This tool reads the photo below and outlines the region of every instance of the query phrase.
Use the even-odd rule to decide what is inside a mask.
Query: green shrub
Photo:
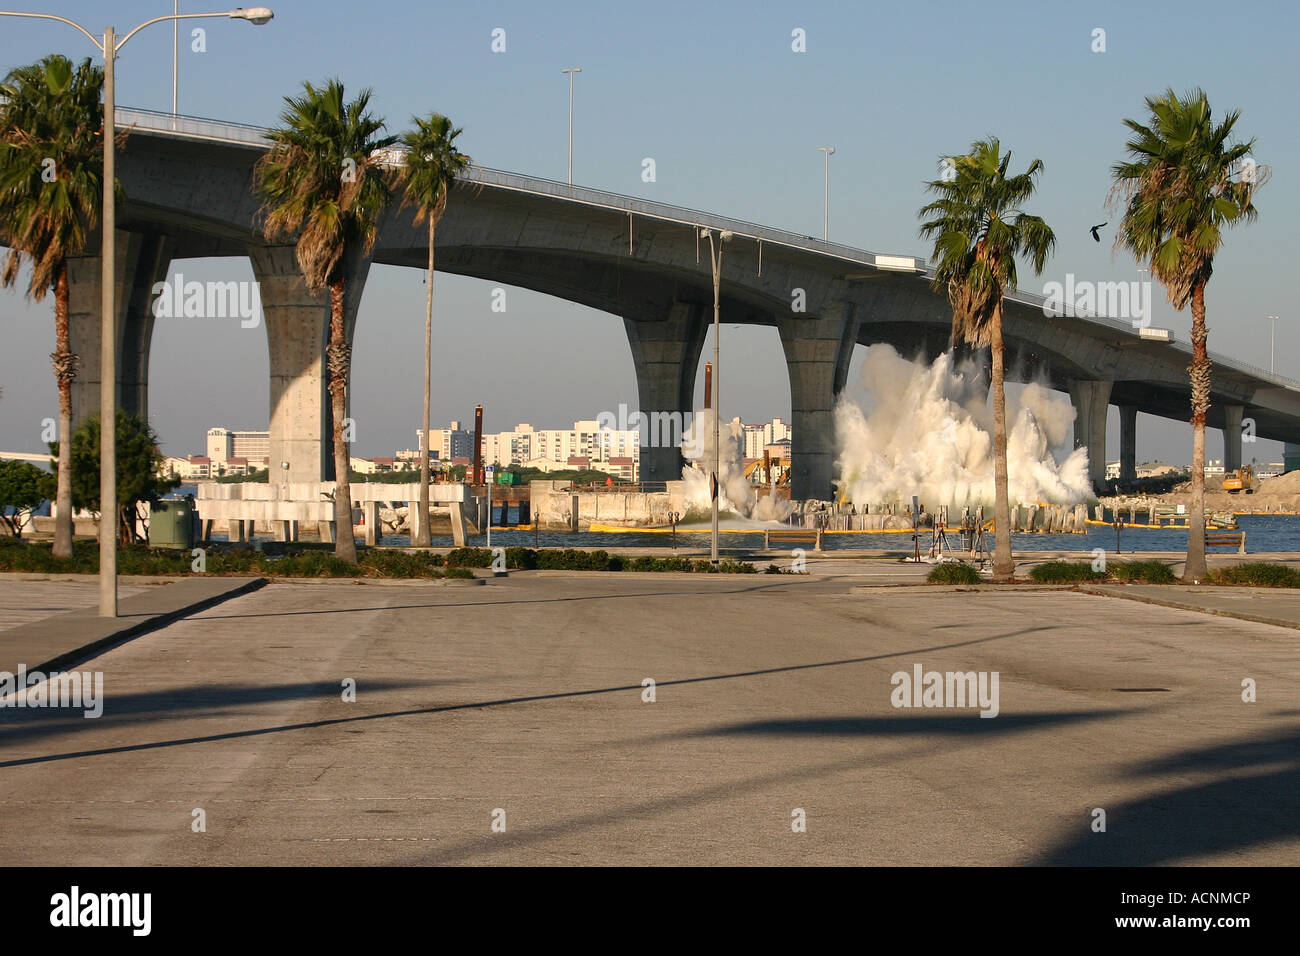
[[[211,574],[238,574],[261,573],[267,571],[267,562],[264,554],[251,549],[233,548],[226,550],[209,549],[206,560],[207,572]]]
[[[689,559],[682,557],[667,557],[641,556],[623,560],[623,569],[629,571],[652,572],[688,572],[692,570],[692,563]]]
[[[492,550],[485,548],[473,548],[463,547],[454,549],[446,555],[445,561],[446,567],[481,568],[491,567],[492,557]]]
[[[752,565],[746,562],[731,560],[720,560],[717,566],[712,565],[707,562],[702,562],[709,565],[709,571],[719,573],[738,573],[742,574],[757,573],[757,569]]]
[[[273,573],[284,576],[305,577],[335,577],[360,576],[360,570],[358,566],[344,561],[327,552],[317,551],[311,551],[304,553],[285,557],[271,563],[269,570]]]
[[[933,567],[927,576],[927,582],[941,584],[977,584],[981,581],[978,571],[973,567],[964,563],[956,562],[945,562]]]
[[[473,579],[474,575],[472,571],[467,568],[457,567],[451,567],[440,573],[443,577],[453,579]]]
[[[437,578],[441,576],[440,568],[443,563],[442,555],[426,552],[409,552],[374,549],[365,551],[360,557],[359,565],[370,576],[386,578]]]
[[[536,567],[540,569],[569,570],[621,570],[623,563],[621,559],[612,562],[609,554],[605,550],[585,551],[571,549],[557,550],[547,549],[537,552]]]
[[[0,570],[22,572],[52,573],[71,569],[75,562],[75,557],[71,560],[54,558],[50,545],[43,543],[25,543],[11,539],[6,539],[0,549]]]
[[[1300,571],[1283,565],[1264,562],[1251,562],[1210,572],[1213,583],[1223,584],[1294,588],[1300,587]]]
[[[1038,583],[1071,583],[1104,580],[1107,576],[1105,572],[1094,571],[1089,562],[1071,562],[1058,560],[1036,565],[1030,572],[1030,579]]]
[[[537,550],[518,546],[507,547],[505,553],[507,567],[522,570],[532,570],[537,568]]]
[[[1176,582],[1176,577],[1169,566],[1158,560],[1147,559],[1131,561],[1117,562],[1107,566],[1110,573],[1115,579],[1124,582],[1142,582],[1156,584],[1166,584]]]

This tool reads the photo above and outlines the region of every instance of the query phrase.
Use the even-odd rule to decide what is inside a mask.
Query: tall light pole
[[[568,184],[572,186],[573,178],[573,100],[574,74],[582,71],[581,68],[570,68],[560,71],[569,75],[569,123],[568,146]]]
[[[106,27],[101,41],[73,20],[49,14],[0,11],[0,15],[53,20],[70,25],[85,35],[104,57],[103,188],[101,219],[101,356],[100,439],[101,447],[99,553],[99,614],[105,617],[117,617],[117,495],[115,434],[117,369],[115,259],[115,61],[118,51],[136,34],[152,24],[180,19],[224,17],[247,20],[260,26],[275,16],[269,8],[258,7],[224,12],[161,16],[144,22],[119,39],[112,26]],[[60,441],[69,441],[71,436],[59,435]]]
[[[173,14],[177,18],[173,20],[173,74],[172,97],[173,130],[177,129],[178,105],[179,44],[179,0],[174,0],[173,7]]]
[[[832,146],[830,147],[818,147],[819,150],[824,152],[825,166],[824,189],[824,240],[828,242],[828,221],[829,199],[829,156],[835,152],[836,148]]]
[[[714,422],[712,474],[710,481],[712,518],[711,531],[711,561],[715,566],[719,561],[719,483],[720,461],[720,407],[719,403],[720,387],[719,361],[720,345],[720,283],[722,250],[721,243],[731,240],[733,233],[728,230],[722,230],[719,235],[719,242],[715,246],[713,230],[702,227],[700,236],[709,240],[714,294],[714,312],[713,335],[714,339],[713,392],[711,399]]]
[[[1275,353],[1274,349],[1276,325],[1279,316],[1270,314],[1267,318],[1271,321],[1270,344],[1270,373],[1274,374],[1274,361]]]

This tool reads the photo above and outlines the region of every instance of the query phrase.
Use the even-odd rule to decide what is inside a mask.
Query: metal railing
[[[643,481],[641,482],[616,482],[608,485],[602,482],[579,483],[575,482],[570,484],[571,491],[575,493],[663,493],[668,491],[668,483],[664,481]]]
[[[238,144],[255,145],[265,149],[269,144],[266,135],[269,131],[265,128],[244,124],[211,120],[156,111],[122,107],[115,108],[115,121],[119,129],[135,128],[192,138]]]
[[[584,187],[483,166],[474,166],[461,179],[466,182],[493,186],[514,191],[549,196],[629,214],[690,226],[730,230],[738,236],[832,256],[860,265],[877,266],[879,260],[885,260],[889,269],[920,273],[925,267],[924,260],[910,256],[883,255],[759,224],[684,207],[650,201],[589,187]],[[151,132],[222,142],[269,147],[266,128],[155,111],[120,107],[116,110],[117,122],[124,127],[134,127]],[[389,165],[402,147],[395,145],[387,149]]]

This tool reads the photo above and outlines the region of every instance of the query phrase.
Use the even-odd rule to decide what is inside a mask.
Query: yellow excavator
[[[779,459],[755,459],[743,468],[744,477],[752,484],[762,484],[766,473],[775,475],[777,488],[789,486],[791,470],[791,461],[788,457]],[[767,467],[765,472],[765,463]]]
[[[1226,491],[1233,494],[1241,492],[1252,495],[1258,486],[1258,481],[1254,478],[1253,467],[1249,465],[1245,465],[1226,475],[1222,483],[1222,488]]]

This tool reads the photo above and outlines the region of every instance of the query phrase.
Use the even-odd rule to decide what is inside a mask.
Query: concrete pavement
[[[15,673],[20,664],[30,671],[60,669],[87,658],[101,650],[150,631],[239,594],[254,590],[266,584],[265,578],[202,576],[180,577],[123,577],[119,584],[118,617],[108,618],[98,616],[98,586],[95,577],[83,576],[78,580],[35,574],[3,574],[4,609],[13,615],[0,617],[0,628],[12,621],[16,623],[0,631],[0,671]]]
[[[965,592],[909,587],[854,590],[847,580],[665,575],[656,580],[516,574],[470,589],[275,582],[95,657],[105,676],[105,713],[98,721],[50,710],[0,710],[0,829],[41,838],[0,842],[0,863],[360,864],[767,863],[810,864],[1205,863],[1294,865],[1300,858],[1300,669],[1293,630],[1071,591]],[[984,720],[973,710],[892,707],[892,675],[914,668],[1000,673],[1000,713]],[[1258,702],[1242,702],[1242,679],[1256,681]],[[656,680],[654,703],[643,702],[645,677]],[[1106,810],[1106,833],[1091,829],[1098,808]],[[356,681],[356,702],[343,699],[348,680]],[[791,830],[802,810],[807,832]]]

